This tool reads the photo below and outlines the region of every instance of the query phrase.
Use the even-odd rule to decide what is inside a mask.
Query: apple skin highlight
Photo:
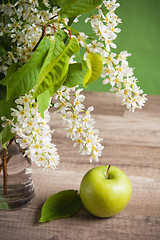
[[[80,196],[83,203],[87,210],[92,214],[98,217],[104,218],[113,216],[121,212],[128,204],[131,197],[132,191],[132,186],[130,181],[127,175],[123,171],[116,167],[111,166],[108,172],[108,177],[107,172],[108,166],[100,166],[92,169],[87,172],[84,176],[81,182],[80,189]]]

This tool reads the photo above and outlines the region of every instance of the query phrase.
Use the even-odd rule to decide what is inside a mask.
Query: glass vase
[[[23,156],[23,151],[20,147],[13,138],[8,145],[8,147],[6,151],[3,147],[2,149],[2,145],[0,142],[0,210],[17,210],[31,203],[35,195],[35,191],[33,185],[32,177],[31,172],[31,164],[30,160],[26,157]]]

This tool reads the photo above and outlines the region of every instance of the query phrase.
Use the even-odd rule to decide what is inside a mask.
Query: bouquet
[[[99,161],[103,147],[101,143],[102,139],[98,135],[98,131],[95,127],[95,120],[90,116],[93,110],[93,106],[86,109],[84,105],[84,96],[82,92],[89,84],[96,80],[100,75],[103,80],[104,90],[106,84],[110,84],[110,91],[118,94],[123,98],[122,103],[131,111],[142,108],[146,100],[146,96],[137,84],[137,80],[133,72],[133,68],[129,66],[127,59],[131,54],[126,51],[122,51],[118,54],[115,53],[116,45],[114,41],[120,31],[118,25],[122,20],[116,15],[115,10],[120,4],[113,0],[104,1],[100,0],[76,0],[72,1],[66,0],[18,0],[6,1],[4,0],[0,6],[0,81],[0,128],[1,156],[4,163],[7,155],[7,149],[13,138],[20,147],[24,155],[28,157],[34,163],[47,169],[49,168],[53,169],[57,168],[59,161],[59,156],[55,145],[52,141],[52,134],[55,129],[50,129],[49,123],[50,119],[49,109],[54,108],[54,116],[59,118],[63,122],[66,129],[67,137],[74,141],[74,146],[78,146],[80,154],[89,156],[89,161]],[[81,15],[91,12],[85,20],[91,25],[92,31],[90,35],[85,32],[80,32],[76,26],[77,21],[82,21]]]

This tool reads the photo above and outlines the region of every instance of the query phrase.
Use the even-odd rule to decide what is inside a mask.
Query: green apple
[[[80,189],[80,196],[83,203],[87,210],[94,215],[98,217],[102,217],[102,218],[114,216],[120,212],[125,208],[129,201],[131,197],[132,192],[132,188],[131,183],[127,175],[123,171],[116,167],[108,165],[110,166],[102,166],[96,167],[88,171],[83,178],[81,182]]]

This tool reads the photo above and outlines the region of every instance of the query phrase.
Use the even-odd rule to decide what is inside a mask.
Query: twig
[[[12,143],[15,139],[15,135],[9,142],[7,146],[7,150],[8,148]],[[12,156],[8,156],[6,159],[6,160],[7,165],[9,161],[12,157]],[[2,171],[3,167],[3,160],[2,163],[0,165],[0,173]],[[3,155],[3,147],[2,150],[1,149],[0,153],[1,159]]]
[[[20,147],[19,143],[16,142],[16,139],[15,142],[18,146],[23,155],[25,154],[25,150]],[[24,156],[29,164],[31,164],[31,159],[26,156]]]
[[[13,157],[11,156],[9,157],[7,157],[6,162],[8,165],[9,160]],[[3,169],[3,161],[0,165],[0,173]]]
[[[3,148],[3,154],[2,158],[3,164],[3,195],[6,196],[7,194],[7,160],[6,153],[6,149]]]
[[[46,34],[46,27],[43,27],[42,29],[42,33],[40,38],[36,45],[35,46],[32,51],[34,52],[37,48],[43,38]]]

